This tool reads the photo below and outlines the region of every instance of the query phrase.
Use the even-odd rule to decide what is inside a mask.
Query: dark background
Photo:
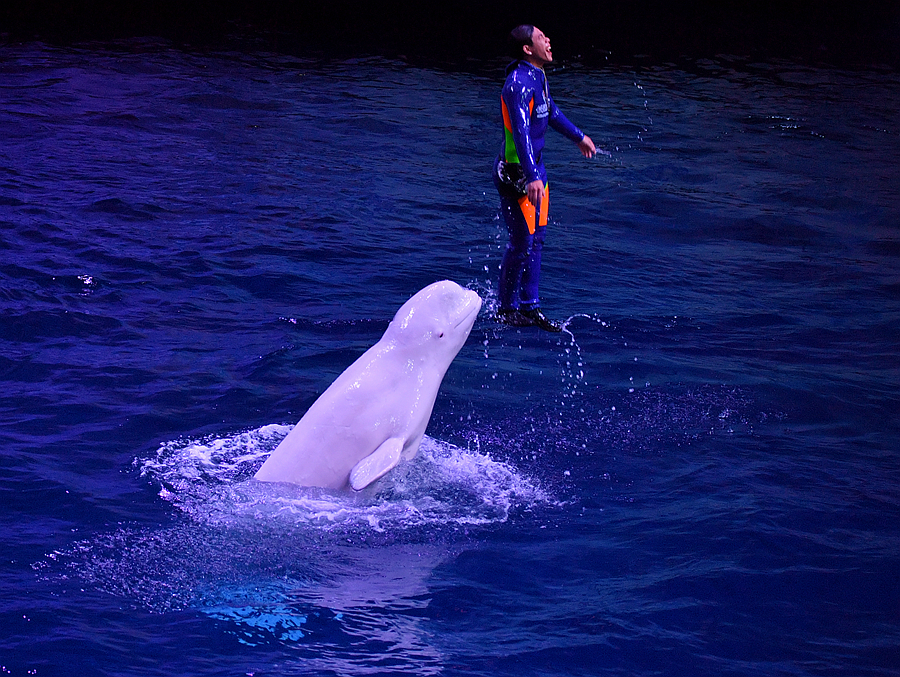
[[[64,1],[58,0],[0,2],[0,42],[39,40],[55,44],[118,40],[139,37],[160,38],[188,48],[264,49],[297,55],[379,55],[455,63],[501,56],[507,31],[518,23],[536,23],[551,37],[557,59],[592,61],[664,60],[729,54],[765,58],[794,58],[845,65],[900,64],[900,3],[808,1],[666,2],[655,0],[543,1],[473,0],[437,2],[333,0],[310,2],[302,0],[224,0],[220,2],[105,0]]]

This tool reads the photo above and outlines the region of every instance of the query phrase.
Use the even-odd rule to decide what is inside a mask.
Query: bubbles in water
[[[271,638],[284,643],[296,642],[305,636],[304,627],[308,621],[308,614],[296,608],[296,603],[280,583],[269,583],[265,585],[239,585],[219,587],[214,593],[206,606],[202,606],[203,612],[212,618],[233,623],[237,630],[232,632],[240,643],[253,646],[265,643]]]

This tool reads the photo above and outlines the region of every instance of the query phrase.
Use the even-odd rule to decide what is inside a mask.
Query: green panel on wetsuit
[[[505,144],[504,161],[511,163],[519,163],[520,161],[517,153],[513,136],[511,130],[504,128],[505,136]]]

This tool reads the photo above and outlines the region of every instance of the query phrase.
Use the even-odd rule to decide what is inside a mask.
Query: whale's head
[[[385,335],[387,339],[393,342],[411,358],[435,360],[435,366],[447,368],[466,341],[483,302],[476,292],[464,288],[452,281],[444,280],[427,286],[412,297],[397,311]]]

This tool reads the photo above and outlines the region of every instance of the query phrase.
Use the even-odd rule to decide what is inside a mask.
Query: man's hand
[[[536,209],[539,209],[543,198],[544,190],[544,185],[540,178],[526,184],[527,195],[529,200]]]
[[[586,134],[581,141],[577,144],[580,151],[584,157],[588,158],[592,158],[596,152],[596,148],[592,140]]]

